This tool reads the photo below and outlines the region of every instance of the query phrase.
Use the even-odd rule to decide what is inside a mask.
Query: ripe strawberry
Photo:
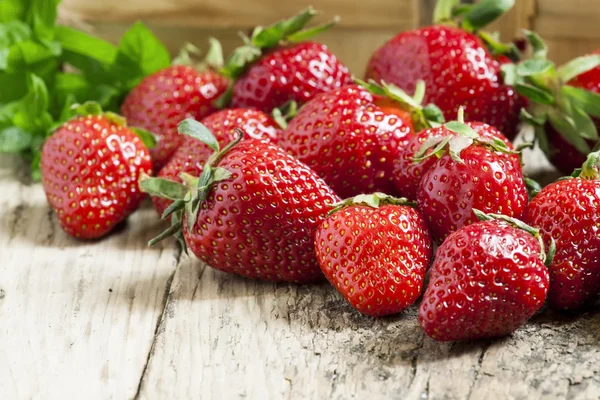
[[[403,196],[412,200],[416,199],[419,183],[422,177],[429,168],[435,164],[436,158],[432,157],[428,157],[433,149],[426,148],[424,154],[420,154],[420,150],[427,141],[436,138],[451,138],[458,134],[444,126],[439,127],[423,130],[413,135],[409,135],[406,143],[401,150],[400,155],[395,161],[393,177],[395,186],[398,192]],[[508,150],[514,150],[513,146],[507,138],[496,128],[480,122],[468,122],[467,125],[473,129],[481,138],[491,140],[497,139],[503,141]],[[520,166],[519,158],[510,156]]]
[[[556,243],[556,253],[553,261],[549,266],[551,281],[549,296],[549,302],[552,307],[560,309],[572,309],[580,307],[585,301],[600,294],[600,229],[600,174],[600,152],[590,154],[578,177],[558,181],[544,188],[530,203],[527,214],[528,223],[539,228],[544,241],[548,243],[553,238]]]
[[[289,124],[279,142],[281,147],[317,172],[340,196],[345,197],[377,191],[391,194],[395,193],[393,178],[394,161],[398,159],[407,140],[414,130],[420,130],[441,120],[441,112],[431,105],[422,108],[419,103],[424,89],[420,84],[414,100],[395,87],[386,85],[382,87],[372,84],[363,84],[367,87],[356,85],[350,85],[318,96],[303,107]]]
[[[280,127],[272,118],[260,111],[249,109],[227,109],[217,112],[203,119],[202,123],[214,134],[220,146],[224,146],[235,139],[235,130],[240,129],[245,132],[247,138],[264,139],[272,143],[277,144],[277,137],[280,133]],[[169,161],[160,171],[157,176],[174,181],[183,182],[178,175],[182,172],[198,177],[202,172],[203,166],[208,160],[213,150],[203,142],[189,136],[182,135],[182,143]],[[153,195],[152,200],[159,215],[163,213],[173,201]]]
[[[337,21],[314,28],[304,29],[316,12],[309,7],[298,15],[266,27],[257,27],[250,38],[246,38],[246,44],[235,50],[223,69],[223,73],[234,82],[230,93],[222,98],[221,104],[225,106],[231,97],[231,107],[254,108],[268,112],[292,100],[301,105],[321,93],[336,89],[351,82],[351,76],[348,70],[325,45],[313,42],[303,42],[316,34],[332,27]]]
[[[145,195],[138,188],[137,181],[140,174],[151,173],[152,167],[148,148],[134,132],[126,127],[122,118],[110,113],[103,114],[99,108],[88,104],[79,109],[90,114],[78,116],[60,126],[44,145],[41,156],[41,169],[43,186],[49,203],[55,212],[64,231],[72,236],[83,239],[98,238],[106,234],[138,208]]]
[[[221,150],[216,139],[205,127],[193,120],[185,120],[180,126],[180,131],[203,140],[216,151],[204,167],[200,178],[185,176],[188,186],[158,178],[143,179],[140,184],[143,189],[155,195],[164,195],[176,201],[170,209],[173,213],[172,226],[158,239],[182,229],[186,244],[196,256],[216,269],[249,277],[275,281],[306,282],[322,279],[314,251],[314,234],[318,226],[326,217],[328,206],[339,201],[338,197],[311,169],[268,142],[254,139],[240,140],[242,135]]]
[[[420,295],[426,271],[430,263],[432,252],[432,245],[426,224],[420,212],[401,199],[396,199],[380,193],[369,195],[360,195],[339,204],[331,215],[324,221],[316,232],[315,245],[318,260],[323,272],[328,279],[355,309],[364,314],[375,317],[399,313],[415,302]]]
[[[199,120],[217,110],[213,102],[226,91],[228,83],[227,79],[210,69],[204,69],[198,70],[191,65],[174,65],[157,72],[147,77],[128,94],[121,108],[121,112],[130,125],[145,128],[155,133],[159,140],[157,146],[151,149],[152,160],[157,171],[168,161],[180,144],[182,139],[177,130],[177,124],[188,116]],[[218,42],[212,42],[214,46]],[[218,53],[219,49],[213,50]]]
[[[519,328],[543,306],[549,287],[549,275],[544,263],[545,257],[544,248],[539,239],[539,232],[518,221],[488,220],[470,225],[452,233],[438,249],[430,273],[430,280],[419,309],[419,322],[428,336],[439,341],[470,340],[504,336]]]
[[[427,221],[435,239],[442,241],[452,232],[476,221],[473,209],[502,214],[521,219],[526,209],[528,196],[518,156],[506,142],[500,139],[488,140],[481,136],[468,125],[456,120],[444,125],[460,135],[441,140],[442,149],[430,154],[439,157],[423,175],[417,190],[417,202]],[[431,142],[432,147],[437,144]]]
[[[492,47],[495,53],[505,52],[514,57],[519,55],[516,47],[503,45],[494,41],[490,35],[479,30],[511,7],[513,2],[504,2],[505,8],[489,10],[490,2],[485,2],[472,6],[463,5],[463,9],[471,7],[470,11],[465,14],[461,23],[451,22],[454,18],[451,14],[453,0],[439,0],[436,11],[436,25],[400,33],[385,44],[372,55],[367,67],[366,78],[392,83],[408,92],[412,92],[418,80],[424,80],[427,88],[425,102],[438,105],[447,119],[454,118],[460,106],[466,106],[466,119],[484,122],[496,127],[511,139],[516,135],[520,110],[524,102],[514,89],[503,83],[500,71],[501,64],[506,62],[506,58],[496,56],[501,62],[485,46]],[[487,19],[480,19],[484,14]],[[492,16],[489,11],[496,12]]]
[[[529,100],[527,110],[522,113],[523,120],[534,127],[539,144],[549,160],[553,164],[564,174],[569,174],[586,160],[586,155],[600,142],[598,132],[600,125],[600,51],[591,55],[577,58],[563,66],[557,67],[546,58],[547,49],[542,39],[533,32],[528,32],[527,35],[534,52],[532,59],[523,61],[517,65],[505,65],[502,69],[507,83],[512,85]]]

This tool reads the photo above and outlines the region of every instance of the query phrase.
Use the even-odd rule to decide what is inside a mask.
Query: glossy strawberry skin
[[[419,309],[419,322],[428,336],[439,341],[470,340],[503,336],[511,333],[527,321],[544,303],[549,288],[549,274],[540,257],[540,243],[531,234],[499,221],[487,221],[471,225],[452,233],[437,250],[435,259],[430,271],[430,280]]]
[[[433,157],[429,157],[419,162],[414,161],[415,156],[427,139],[434,137],[441,137],[456,136],[456,134],[442,126],[441,127],[428,129],[409,135],[405,146],[403,146],[400,155],[395,161],[393,177],[395,186],[401,196],[405,197],[412,200],[416,200],[418,186],[421,179],[427,170],[434,164],[437,158]],[[514,150],[512,143],[496,128],[480,122],[468,122],[467,124],[477,132],[482,139],[499,139],[503,141],[509,150]],[[519,158],[511,155],[506,156],[510,157],[519,165]]]
[[[399,110],[393,113],[388,105],[380,107],[375,103],[379,100],[363,88],[356,85],[350,85],[318,96],[303,107],[289,124],[278,143],[282,148],[313,169],[343,198],[362,193],[381,192],[392,194],[396,192],[392,178],[394,163],[413,128],[409,115]]]
[[[393,83],[409,93],[413,93],[418,80],[424,80],[427,88],[424,104],[433,103],[440,107],[448,121],[454,119],[460,106],[466,106],[465,119],[485,122],[496,127],[510,139],[516,137],[520,110],[524,103],[521,97],[510,87],[503,84],[500,71],[501,64],[493,58],[479,38],[459,28],[441,25],[428,27],[401,33],[393,38],[374,53],[367,67],[367,78]]]
[[[548,299],[551,306],[558,309],[574,309],[579,307],[588,299],[600,294],[600,215],[598,211],[600,203],[600,181],[573,178],[559,181],[547,186],[533,199],[528,208],[527,219],[528,223],[539,228],[547,248],[550,243],[550,237],[554,238],[556,245],[556,253],[549,267],[551,282]]]
[[[346,299],[354,308],[364,314],[375,317],[399,313],[414,303],[420,296],[426,271],[431,260],[432,246],[426,223],[419,211],[409,206],[385,205],[378,208],[363,206],[350,206],[336,212],[322,223],[315,236],[315,247],[320,266],[328,280]]]
[[[334,192],[309,168],[274,145],[253,138],[241,142],[225,156],[219,165],[232,173],[231,178],[217,183],[209,193],[207,201],[202,203],[195,225],[191,233],[184,229],[185,240],[190,250],[199,258],[216,269],[251,278],[302,283],[320,280],[323,276],[317,262],[314,247],[314,234],[319,225],[326,217],[331,205],[339,201]]]
[[[331,91],[352,82],[351,75],[348,70],[325,45],[313,42],[303,42],[289,47],[279,48],[265,55],[249,68],[247,72],[234,84],[231,103],[231,107],[246,108],[255,108],[268,113],[275,108],[280,107],[292,99],[302,105],[320,93]]]
[[[513,159],[516,155],[509,157],[492,151],[480,146],[470,146],[462,151],[460,156],[464,163],[455,162],[449,155],[445,155],[435,162],[423,176],[418,188],[417,202],[427,221],[432,234],[436,240],[441,242],[451,233],[465,226],[478,221],[472,210],[474,208],[487,213],[497,213],[520,219],[526,211],[528,196],[521,169]]]
[[[57,215],[62,228],[69,235],[83,239],[94,239],[105,235],[138,208],[145,195],[138,190],[138,178],[141,173],[151,174],[152,166],[148,149],[134,133],[125,127],[116,124],[101,116],[82,116],[71,120],[61,126],[45,143],[41,157],[42,182],[49,203]]]
[[[199,72],[190,66],[176,65],[159,71],[147,77],[129,93],[121,108],[121,113],[127,120],[129,126],[141,127],[150,131],[157,135],[159,139],[158,144],[151,151],[152,160],[157,171],[167,162],[180,144],[182,139],[177,130],[178,123],[184,119],[190,117],[200,120],[218,109],[211,103],[226,91],[228,83],[224,77],[212,71]]]
[[[275,144],[280,133],[280,127],[271,117],[261,111],[250,109],[226,109],[212,114],[201,121],[213,134],[222,148],[237,137],[235,129],[241,129],[244,133],[246,138],[263,139]],[[182,136],[182,143],[169,161],[158,173],[158,177],[181,182],[180,173],[184,172],[194,176],[199,177],[202,172],[204,165],[213,152],[211,148],[199,140],[186,136]],[[161,215],[173,201],[158,197],[151,197],[156,211]]]

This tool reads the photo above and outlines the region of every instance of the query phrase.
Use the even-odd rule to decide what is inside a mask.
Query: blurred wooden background
[[[428,24],[436,0],[373,0],[365,2],[353,2],[346,0],[301,0],[294,2],[267,0],[105,0],[101,2],[92,0],[63,0],[61,7],[61,18],[75,24],[87,26],[97,34],[115,43],[125,29],[135,20],[143,20],[167,45],[174,54],[183,43],[189,41],[204,49],[206,40],[210,35],[218,38],[223,44],[226,52],[240,44],[237,31],[247,31],[255,25],[266,24],[294,13],[306,6],[311,5],[322,12],[321,22],[340,14],[342,21],[340,26],[322,35],[319,39],[327,44],[358,76],[362,75],[367,61],[373,50],[400,31]],[[600,47],[600,31],[596,24],[600,19],[599,0],[517,0],[514,9],[494,25],[493,29],[500,31],[505,41],[520,35],[520,30],[524,28],[537,30],[549,43],[551,57],[560,63]]]

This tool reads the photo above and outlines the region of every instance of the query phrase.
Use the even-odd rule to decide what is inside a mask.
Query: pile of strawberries
[[[335,23],[306,28],[315,12],[310,8],[289,19],[255,29],[224,63],[215,40],[207,61],[174,65],[146,77],[121,104],[122,118],[88,103],[75,110],[79,114],[58,128],[46,142],[41,157],[43,186],[65,232],[83,240],[102,237],[137,209],[147,192],[168,228],[151,243],[173,235],[183,247],[214,268],[250,278],[300,283],[328,280],[359,312],[375,317],[398,313],[420,300],[419,321],[427,335],[441,341],[503,336],[520,327],[547,302],[556,309],[575,309],[600,293],[600,152],[596,152],[600,122],[600,55],[583,56],[559,68],[548,60],[544,43],[534,32],[525,32],[530,54],[526,58],[515,46],[501,43],[481,29],[512,6],[512,1],[490,1],[458,6],[454,0],[440,0],[431,26],[399,34],[372,54],[365,82],[354,77],[334,54],[311,38]],[[572,175],[541,189],[523,174],[520,149],[511,143],[522,121],[533,126],[537,136],[529,146],[539,145],[559,169]]]

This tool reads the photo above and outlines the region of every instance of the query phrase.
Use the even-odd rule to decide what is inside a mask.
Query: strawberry
[[[548,299],[551,306],[558,309],[574,309],[580,307],[587,300],[596,296],[600,293],[600,225],[600,152],[590,153],[582,169],[576,172],[577,177],[560,180],[544,188],[530,203],[527,214],[527,222],[538,228],[547,245],[552,239],[556,242],[556,253],[553,261],[549,266],[551,282]]]
[[[506,141],[497,138],[487,139],[474,130],[472,126],[487,129],[486,125],[475,124],[471,125],[458,121],[453,121],[446,124],[446,128],[459,134],[453,137],[440,138],[435,141],[430,141],[422,152],[427,150],[427,146],[436,147],[430,155],[439,157],[423,175],[417,189],[417,202],[427,221],[435,239],[442,241],[452,232],[476,221],[473,209],[503,214],[510,217],[521,218],[526,210],[528,195],[518,156]]]
[[[217,112],[203,119],[202,123],[213,133],[220,145],[224,146],[235,139],[235,130],[240,129],[244,131],[247,138],[265,139],[276,145],[277,137],[280,133],[280,127],[271,117],[260,111],[249,109],[226,109]],[[204,143],[190,136],[182,135],[182,143],[169,161],[156,176],[174,181],[183,182],[178,175],[182,172],[198,177],[202,172],[204,165],[212,153],[212,149]],[[151,200],[160,216],[173,201],[155,195]]]
[[[393,174],[394,162],[398,158],[408,138],[413,132],[436,124],[442,119],[440,111],[433,105],[421,107],[420,102],[424,89],[423,84],[419,85],[413,99],[392,85],[379,86],[373,83],[367,84],[361,81],[361,85],[350,85],[318,96],[300,109],[296,117],[292,119],[278,143],[281,147],[316,171],[341,197],[349,197],[363,193],[370,193],[375,191],[394,194]]]
[[[316,232],[315,241],[316,254],[322,270],[327,278],[355,309],[364,314],[375,317],[399,313],[414,303],[420,295],[426,271],[430,263],[432,252],[432,245],[426,224],[421,213],[402,199],[396,199],[381,193],[368,195],[360,195],[339,203],[330,216],[324,221]]]
[[[309,168],[277,147],[265,141],[254,139],[240,140],[244,133],[238,130],[240,136],[221,150],[216,138],[204,126],[189,118],[180,124],[180,132],[201,139],[215,151],[204,166],[199,179],[184,174],[187,185],[159,178],[143,178],[139,184],[146,191],[154,195],[163,195],[175,201],[165,214],[172,213],[171,226],[157,241],[170,234],[179,233],[183,228],[183,237],[187,246],[198,258],[217,269],[247,277],[267,280],[303,283],[322,279],[323,275],[317,263],[314,248],[314,235],[319,225],[326,217],[328,206],[340,201],[334,192]]]
[[[41,169],[43,186],[49,203],[57,215],[61,226],[68,235],[83,239],[94,239],[105,235],[137,209],[145,196],[137,187],[138,177],[143,173],[151,173],[152,167],[148,148],[134,132],[127,128],[122,118],[112,113],[103,113],[97,105],[87,104],[78,108],[78,112],[86,114],[75,117],[61,125],[45,143],[41,155]]]
[[[200,70],[191,65],[186,50],[192,50],[188,47],[174,63],[176,64],[161,70],[147,77],[129,93],[121,107],[121,112],[131,126],[138,126],[154,132],[159,137],[158,145],[151,150],[154,166],[157,171],[168,161],[180,144],[182,139],[177,130],[177,124],[182,120],[188,117],[200,119],[212,113],[218,109],[212,103],[227,90],[228,82],[226,78],[210,69],[206,69],[206,65],[199,66]],[[219,64],[220,52],[220,46],[213,38],[208,64],[214,67]],[[214,57],[218,61],[211,61]]]
[[[220,100],[223,107],[231,100],[230,107],[253,108],[268,112],[290,101],[294,101],[301,105],[321,93],[336,89],[351,82],[351,76],[348,70],[325,45],[305,40],[335,25],[338,20],[313,28],[304,29],[316,12],[310,7],[288,20],[281,21],[269,26],[255,28],[250,38],[245,38],[245,44],[234,51],[222,71],[234,84],[229,92]]]
[[[494,220],[482,213],[477,213],[484,221],[467,226],[451,234],[438,249],[430,273],[430,280],[419,309],[419,323],[429,337],[441,341],[482,339],[507,335],[519,328],[543,306],[549,288],[549,275],[544,262],[546,258],[543,244],[538,231],[516,220],[493,214]]]
[[[403,147],[398,157],[395,161],[393,176],[395,186],[398,192],[403,196],[412,200],[416,199],[419,183],[422,177],[429,168],[434,164],[436,159],[432,157],[422,157],[430,154],[431,148],[426,148],[424,153],[420,155],[420,150],[428,140],[435,140],[438,138],[451,138],[458,134],[442,125],[434,128],[423,130],[415,134],[409,135],[406,143]],[[473,129],[481,138],[493,141],[495,139],[502,141],[509,150],[514,150],[512,145],[508,139],[496,128],[480,122],[468,122],[467,125]],[[463,108],[459,108],[459,120],[463,119],[462,112]],[[510,156],[518,165],[519,163],[519,158]]]

